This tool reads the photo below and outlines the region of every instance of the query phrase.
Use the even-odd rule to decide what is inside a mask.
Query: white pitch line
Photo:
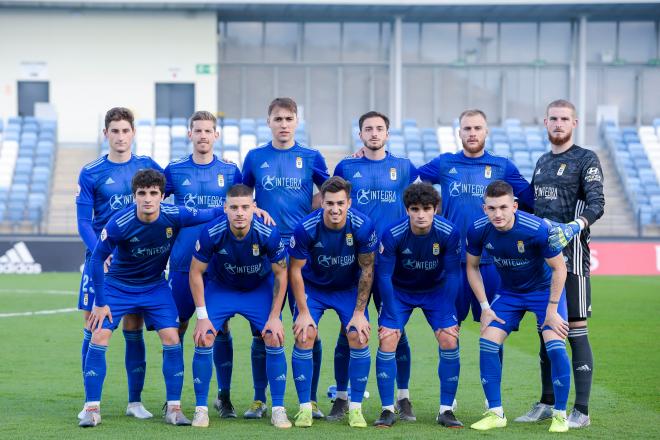
[[[63,313],[73,312],[79,310],[76,308],[66,308],[62,309],[44,310],[39,311],[29,312],[4,313],[0,313],[0,318],[19,317],[26,316],[49,315]]]
[[[50,290],[28,289],[0,289],[0,293],[5,293],[9,294],[13,293],[24,294],[38,294],[59,295],[73,295],[78,294],[78,292],[66,290]]]

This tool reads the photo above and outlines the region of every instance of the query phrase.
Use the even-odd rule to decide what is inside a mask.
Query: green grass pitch
[[[506,343],[502,391],[505,410],[510,421],[508,427],[497,432],[479,433],[468,429],[449,431],[435,424],[439,393],[437,344],[421,313],[416,311],[407,328],[412,351],[411,397],[419,420],[415,423],[398,423],[390,430],[365,429],[356,431],[346,425],[319,421],[312,428],[279,431],[269,425],[269,421],[221,420],[214,416],[208,429],[166,426],[158,416],[151,420],[141,421],[123,416],[127,392],[123,362],[124,342],[120,332],[113,338],[108,353],[108,374],[105,384],[102,407],[103,423],[95,429],[85,430],[77,427],[76,415],[83,404],[83,389],[80,371],[81,313],[73,312],[7,317],[12,313],[76,308],[79,274],[66,273],[31,276],[0,275],[0,439],[37,438],[107,438],[111,439],[130,438],[310,438],[428,438],[435,436],[462,438],[546,438],[549,422],[533,425],[512,423],[514,418],[527,410],[539,395],[538,342],[532,316],[526,316],[520,331],[512,335]],[[595,277],[593,281],[594,316],[590,323],[590,335],[595,356],[595,376],[591,402],[592,426],[586,429],[573,431],[564,436],[579,438],[660,438],[660,361],[659,342],[660,277]],[[479,381],[478,362],[478,326],[470,321],[461,331],[461,376],[458,394],[458,418],[468,425],[479,419],[483,411],[484,397]],[[238,412],[242,413],[252,399],[249,351],[251,339],[246,321],[239,317],[231,320],[235,351],[232,398]],[[164,385],[161,373],[161,347],[156,335],[150,332],[146,337],[148,366],[143,400],[147,408],[159,416],[164,399]],[[332,360],[338,325],[337,317],[330,313],[321,321],[320,332],[325,348],[319,396],[324,396],[326,387],[334,382]],[[186,375],[183,397],[185,413],[192,418],[194,399],[191,377],[192,342],[189,334],[185,341]],[[375,379],[375,363],[373,359],[368,389],[372,395],[363,408],[369,423],[379,416],[380,406]],[[289,415],[296,414],[297,404],[290,366],[286,399]],[[328,413],[330,405],[328,398],[320,397],[321,408]],[[287,310],[284,315],[286,329],[290,327],[291,318]],[[289,331],[286,343],[290,358],[292,339]],[[376,341],[372,338],[372,352],[376,350]]]

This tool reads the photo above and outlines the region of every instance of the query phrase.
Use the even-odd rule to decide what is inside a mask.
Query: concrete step
[[[77,234],[77,226],[75,198],[78,176],[83,166],[92,161],[99,155],[96,145],[86,144],[62,144],[58,148],[54,173],[47,227],[47,234]]]

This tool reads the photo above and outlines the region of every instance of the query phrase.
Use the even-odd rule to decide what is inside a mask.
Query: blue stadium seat
[[[168,118],[156,118],[156,120],[155,125],[160,126],[170,126],[171,124],[171,120]]]
[[[421,142],[417,141],[408,141],[406,144],[406,148],[409,153],[412,152],[421,152],[422,150],[422,146]]]
[[[440,153],[437,149],[436,151],[426,150],[424,153],[424,159],[426,163],[430,162],[432,160],[440,154]]]
[[[8,124],[16,124],[20,126],[22,122],[22,117],[18,116],[8,117]]]
[[[516,152],[521,151],[527,152],[530,150],[525,142],[516,141],[512,141],[510,144],[511,150],[512,152]]]
[[[171,126],[187,126],[188,123],[187,118],[182,118],[178,117],[176,118],[172,118],[171,121]]]
[[[424,153],[421,151],[411,151],[409,152],[408,153],[408,157],[413,164],[417,167],[424,165],[425,161]]]

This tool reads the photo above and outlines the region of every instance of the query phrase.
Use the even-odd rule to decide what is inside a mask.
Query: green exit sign
[[[196,73],[200,75],[206,75],[215,74],[216,72],[216,65],[214,64],[196,64]]]

